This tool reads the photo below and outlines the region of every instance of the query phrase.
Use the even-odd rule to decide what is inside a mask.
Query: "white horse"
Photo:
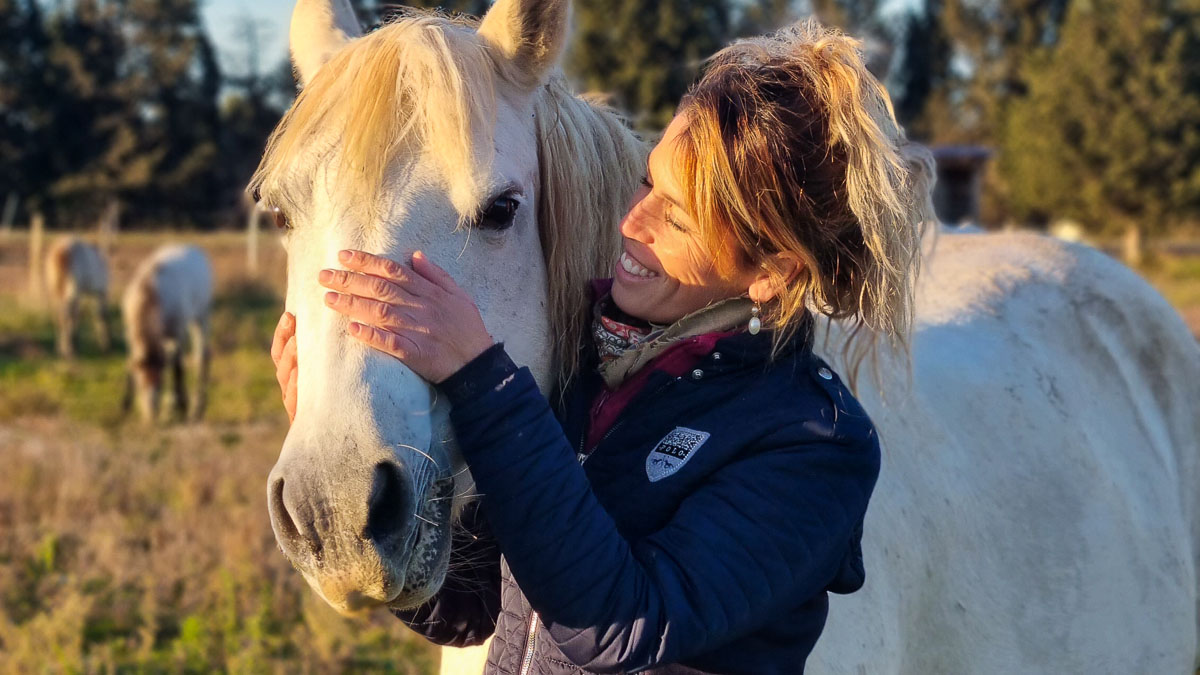
[[[55,311],[57,349],[60,355],[68,358],[74,355],[74,334],[81,302],[91,300],[93,319],[97,341],[101,351],[109,351],[110,337],[106,316],[109,276],[107,260],[99,248],[74,236],[63,236],[56,240],[47,254],[45,264],[46,286],[51,296]]]
[[[157,420],[164,373],[169,365],[173,377],[175,409],[179,416],[194,420],[202,416],[206,403],[210,353],[208,337],[212,295],[212,272],[206,253],[194,246],[167,245],[159,248],[138,267],[124,294],[122,308],[129,350],[129,371],[124,406],[128,410],[136,398],[143,419],[149,423]],[[184,355],[190,345],[196,376],[196,390],[189,403],[185,376]]]
[[[834,601],[828,627],[810,661],[810,671],[843,673],[1188,672],[1197,665],[1197,607],[1200,351],[1173,310],[1139,278],[1093,251],[1031,236],[943,235],[929,260],[920,293],[911,385],[884,359],[886,404],[868,381],[860,394],[885,441],[883,474],[866,522],[867,588]],[[452,508],[469,488],[441,400],[404,366],[349,339],[344,318],[323,307],[317,272],[337,265],[336,251],[356,246],[401,260],[412,249],[425,250],[477,300],[487,328],[548,388],[579,338],[586,277],[609,272],[617,223],[640,169],[641,151],[624,127],[567,95],[554,65],[566,39],[566,0],[499,0],[477,28],[430,17],[408,17],[363,37],[345,0],[300,0],[292,17],[292,54],[306,88],[274,135],[254,183],[267,206],[277,207],[289,254],[288,308],[297,315],[300,383],[296,418],[268,482],[269,509],[279,545],[316,591],[337,610],[416,605],[435,593],[446,573]],[[445,660],[442,672],[468,672],[460,661]]]

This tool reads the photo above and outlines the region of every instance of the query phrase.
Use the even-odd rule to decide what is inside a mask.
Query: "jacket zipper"
[[[531,668],[539,623],[539,616],[537,612],[531,610],[526,639],[523,648],[519,675],[528,675]],[[580,437],[577,453],[577,459],[582,466],[592,453],[584,454],[584,446],[586,442],[587,432]],[[654,390],[649,396],[655,396],[671,384],[682,379],[682,377],[675,377],[669,379]],[[613,424],[597,443],[596,448],[613,433],[623,422],[623,420]]]
[[[586,431],[580,438],[577,450],[577,458],[581,466],[592,453],[584,454],[584,447],[588,435]],[[619,420],[608,429],[592,448],[593,451],[617,430],[624,422],[624,420]],[[670,385],[683,379],[682,376],[677,376],[668,379],[647,396],[652,397],[657,395]],[[641,398],[640,394],[629,402],[631,404]]]
[[[520,675],[528,675],[532,662],[533,658],[539,619],[537,612],[533,610],[529,622],[529,628],[523,654],[521,667],[519,671]]]

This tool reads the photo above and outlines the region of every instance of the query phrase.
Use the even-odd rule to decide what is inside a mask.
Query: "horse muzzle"
[[[290,453],[285,451],[268,479],[268,505],[273,529],[281,550],[321,596],[339,612],[350,613],[385,605],[404,607],[421,603],[436,592],[444,578],[450,543],[450,513],[454,482],[448,472],[441,471],[422,454],[415,453],[415,462],[384,449],[368,453],[352,453],[365,462],[322,462],[322,453]]]

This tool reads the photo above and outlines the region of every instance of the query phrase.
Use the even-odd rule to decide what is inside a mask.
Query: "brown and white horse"
[[[194,246],[168,245],[158,249],[138,267],[124,294],[122,308],[129,351],[128,361],[129,373],[124,404],[127,411],[136,399],[143,421],[152,422],[158,420],[160,399],[165,372],[169,367],[172,373],[176,414],[194,421],[202,416],[206,404],[210,354],[208,333],[212,294],[212,270],[206,255]],[[196,391],[188,397],[183,356],[190,346],[196,373]]]
[[[56,240],[48,252],[45,262],[46,287],[51,297],[56,319],[56,339],[58,354],[68,358],[74,356],[74,335],[81,304],[91,303],[97,342],[102,352],[110,349],[110,334],[106,317],[109,276],[107,260],[99,248],[75,236],[65,236]]]
[[[904,361],[881,358],[883,387],[864,381],[860,395],[883,439],[885,464],[866,523],[867,587],[831,603],[829,624],[809,662],[809,673],[943,673],[1188,672],[1196,666],[1200,529],[1200,349],[1169,305],[1136,276],[1094,251],[1028,235],[945,235],[938,238],[918,294],[911,381]],[[580,338],[586,278],[610,270],[617,222],[641,169],[640,151],[626,129],[569,95],[554,65],[566,41],[566,0],[498,0],[479,26],[415,14],[363,36],[346,0],[300,0],[292,17],[292,54],[306,88],[273,137],[255,182],[267,206],[278,208],[289,256],[287,306],[297,317],[299,380],[297,416],[268,482],[268,505],[279,546],[316,591],[338,610],[419,604],[436,592],[446,574],[452,513],[471,486],[454,446],[444,401],[404,366],[349,339],[344,318],[323,306],[318,270],[337,266],[337,250],[354,247],[402,260],[417,247],[443,266],[477,300],[487,328],[549,389]],[[478,216],[500,202],[518,208],[511,227],[494,229]]]

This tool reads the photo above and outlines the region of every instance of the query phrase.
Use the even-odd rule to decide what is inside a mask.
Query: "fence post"
[[[38,211],[32,215],[30,225],[29,250],[29,276],[27,294],[27,300],[31,306],[37,306],[45,299],[44,276],[42,272],[44,251],[44,218],[42,212]]]
[[[98,247],[107,258],[115,245],[117,236],[119,232],[120,212],[121,208],[119,199],[114,198],[109,201],[100,220],[98,230]]]
[[[258,278],[259,269],[258,240],[260,211],[257,204],[248,198],[244,202],[247,206],[247,219],[246,230],[247,234],[246,253],[246,264],[249,277]]]

